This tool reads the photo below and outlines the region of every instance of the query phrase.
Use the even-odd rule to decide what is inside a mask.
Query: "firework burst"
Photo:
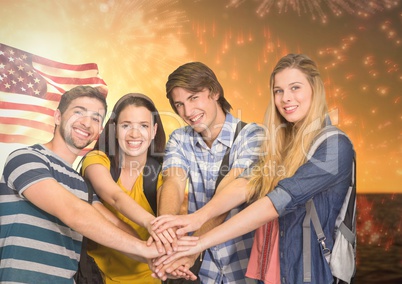
[[[259,1],[259,5],[256,9],[256,14],[263,17],[271,12],[285,13],[291,11],[295,12],[299,15],[309,13],[313,20],[319,19],[323,23],[328,22],[329,12],[335,17],[339,17],[346,13],[352,15],[365,18],[378,12],[387,9],[391,9],[399,5],[400,0],[373,0],[369,1],[361,0],[312,0],[308,1],[298,0],[265,0]],[[242,5],[247,0],[230,0],[227,6],[236,8]]]

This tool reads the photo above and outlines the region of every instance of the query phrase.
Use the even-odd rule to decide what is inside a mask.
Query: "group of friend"
[[[303,219],[306,214],[306,202],[314,197],[316,209],[331,250],[334,240],[335,222],[352,179],[353,145],[345,135],[332,136],[319,146],[310,159],[306,154],[319,132],[331,123],[328,113],[324,85],[315,62],[304,54],[288,54],[279,60],[270,76],[269,103],[264,124],[248,123],[239,128],[239,120],[230,113],[231,107],[214,72],[202,62],[192,62],[182,65],[169,75],[166,85],[166,95],[174,111],[187,125],[173,131],[167,142],[161,118],[153,101],[143,94],[131,93],[122,96],[115,104],[109,119],[104,123],[108,108],[104,95],[94,87],[78,86],[64,93],[54,116],[55,129],[53,139],[45,144],[26,147],[12,152],[5,163],[0,185],[0,283],[73,283],[80,257],[83,236],[89,240],[88,253],[96,262],[105,283],[184,283],[176,281],[198,281],[202,283],[303,283]],[[333,283],[334,279],[325,258],[318,247],[311,250],[311,283]],[[163,165],[157,177],[156,210],[147,198],[142,187],[147,174],[146,168],[149,158]],[[97,141],[92,151],[85,155],[79,170],[72,167],[80,152],[93,142]],[[228,159],[227,173],[217,185],[225,155]],[[94,190],[92,204],[88,203],[88,190],[84,177],[90,182]],[[181,214],[187,191],[187,214]],[[319,166],[313,161],[320,161],[329,167]]]

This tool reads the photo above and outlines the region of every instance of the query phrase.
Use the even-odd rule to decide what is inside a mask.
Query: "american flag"
[[[107,93],[107,87],[105,82],[99,75],[98,66],[94,63],[75,65],[67,64],[54,61],[5,45],[0,43],[0,142],[9,143],[31,144],[48,142],[53,136],[54,125],[53,114],[63,93],[78,85],[88,85],[99,88],[106,97]]]

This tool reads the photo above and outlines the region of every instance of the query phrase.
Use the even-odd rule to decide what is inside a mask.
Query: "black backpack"
[[[94,284],[103,283],[103,277],[97,265],[92,257],[87,254],[87,245],[88,239],[83,236],[80,260],[77,273],[74,275],[74,279],[77,284]],[[151,157],[147,157],[147,161],[143,171],[143,187],[144,193],[155,215],[157,211],[157,187],[158,177],[161,170],[162,166],[157,160]],[[88,190],[88,203],[92,205],[94,189],[88,179],[84,177]],[[115,182],[119,179],[120,171],[116,175],[112,170],[110,172]]]

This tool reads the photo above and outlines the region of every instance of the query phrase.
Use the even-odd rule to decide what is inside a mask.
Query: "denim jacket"
[[[325,140],[314,153],[311,159],[301,166],[292,177],[281,180],[273,191],[267,194],[279,214],[279,250],[281,283],[303,283],[303,222],[306,212],[305,203],[314,197],[314,202],[323,231],[327,238],[325,244],[332,251],[334,240],[334,231],[336,218],[339,212],[351,181],[354,152],[353,147],[348,138],[343,135],[334,135]],[[318,243],[313,226],[311,226],[311,284],[318,284],[333,283],[333,278],[329,267]]]

